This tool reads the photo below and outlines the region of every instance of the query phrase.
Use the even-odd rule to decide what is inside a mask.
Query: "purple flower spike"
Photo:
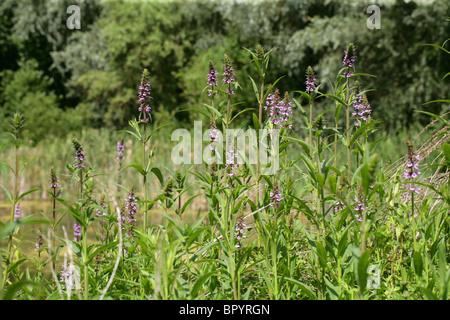
[[[139,89],[139,94],[138,98],[140,105],[138,109],[139,113],[140,111],[139,120],[141,122],[148,123],[151,118],[150,113],[151,109],[150,105],[151,95],[150,91],[151,89],[149,81],[149,74],[147,69],[144,69],[142,74],[141,83]]]
[[[124,145],[123,140],[117,142],[117,155],[116,160],[120,167],[122,163],[122,162],[124,158],[124,153],[123,155],[124,149]]]
[[[20,204],[17,203],[14,208],[14,219],[15,221],[21,218],[21,208]]]
[[[354,101],[353,105],[355,110],[352,114],[357,120],[354,125],[358,127],[363,123],[361,122],[367,123],[367,122],[371,116],[371,107],[365,94],[363,94],[359,93],[358,98]]]
[[[73,139],[73,145],[76,152],[75,157],[75,162],[74,167],[77,168],[85,168],[86,166],[85,160],[86,156],[83,149],[77,140]]]
[[[278,89],[276,89],[268,95],[266,99],[266,104],[263,108],[268,111],[268,114],[270,118],[270,122],[276,126],[291,128],[293,127],[288,124],[290,117],[292,113],[292,103],[290,102],[288,94],[286,93],[284,98],[282,101],[280,98]]]
[[[310,66],[307,68],[306,79],[306,92],[309,92],[307,93],[314,91],[316,88],[316,78],[313,70]]]
[[[80,224],[76,223],[74,225],[74,241],[78,241],[81,240],[81,234],[82,236],[81,232],[82,228]]]
[[[415,153],[414,148],[411,142],[407,141],[408,150],[407,157],[407,162],[404,174],[405,179],[412,179],[410,180],[417,178],[421,173],[419,170],[419,165],[418,163],[421,159],[419,155]],[[407,189],[406,196],[411,196],[412,193],[416,193],[418,194],[420,193],[420,189],[416,187],[413,183],[412,183],[407,186],[406,191]]]
[[[240,248],[242,247],[242,243],[241,241],[246,238],[245,231],[246,224],[245,223],[244,219],[241,217],[239,217],[237,221],[234,234],[237,240],[237,244],[235,246],[236,248]]]
[[[350,43],[348,46],[343,59],[343,67],[347,68],[344,71],[344,76],[349,77],[350,77],[354,74],[354,70],[356,58],[356,51],[355,47],[353,43]]]
[[[61,187],[58,181],[57,176],[53,168],[51,168],[51,185],[50,183],[49,188],[55,188],[53,189],[59,188]]]
[[[228,86],[227,90],[225,91],[230,95],[234,94],[234,92],[231,88],[231,83],[232,83],[236,82],[235,81],[234,75],[235,76],[233,67],[230,58],[225,53],[223,61],[224,68],[223,77],[223,82],[229,85]]]
[[[273,186],[272,192],[270,194],[270,206],[278,208],[279,207],[279,203],[281,202],[283,198],[280,192],[279,191],[277,182],[275,182]]]
[[[218,87],[217,78],[218,80],[217,76],[218,74],[216,70],[212,61],[209,61],[209,71],[207,75],[207,85],[211,87],[208,91],[208,95],[210,96],[214,94],[217,95],[217,93],[214,89],[217,85]]]

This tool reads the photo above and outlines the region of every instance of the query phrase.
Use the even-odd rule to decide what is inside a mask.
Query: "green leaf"
[[[164,181],[163,176],[159,168],[155,167],[153,167],[150,171],[155,174],[162,186],[164,183]]]
[[[444,143],[443,146],[443,151],[446,161],[447,165],[450,166],[450,145],[446,143]]]
[[[419,251],[414,251],[413,257],[414,269],[415,273],[419,276],[421,276],[423,271],[423,262],[422,257]]]
[[[5,192],[7,196],[10,203],[13,203],[12,195],[11,194],[7,189],[6,187],[0,184],[0,186]]]
[[[217,271],[213,271],[205,274],[202,274],[196,281],[191,291],[191,298],[194,299],[197,297],[199,291],[204,283],[211,277],[217,273]]]
[[[141,175],[145,177],[147,174],[144,169],[140,165],[136,164],[131,164],[133,165],[129,165],[122,168],[121,171],[122,171],[127,168],[131,168],[129,167],[135,168],[140,174],[141,172]]]
[[[25,192],[18,196],[17,200],[16,198],[16,203],[21,199],[27,195],[39,190],[41,189],[39,188],[34,188],[36,189],[32,189]]]
[[[181,215],[182,214],[193,199],[201,195],[202,194],[199,194],[195,195],[190,198],[186,201],[181,209],[181,212],[179,214]]]
[[[420,112],[436,118],[440,120],[442,122],[447,126],[450,126],[450,123],[441,117],[432,113],[427,112],[423,111],[418,111]],[[450,100],[435,100],[427,103],[438,102],[443,102],[450,103]]]
[[[317,300],[317,297],[311,288],[297,280],[288,277],[284,279],[287,281],[299,287],[301,291],[307,295],[311,300]]]
[[[252,114],[253,118],[253,122],[254,128],[256,131],[258,137],[259,135],[260,126],[258,116],[254,113]]]
[[[368,276],[367,271],[369,261],[370,251],[364,251],[363,253],[358,260],[357,269],[357,278],[361,295],[363,295],[367,285],[367,280]]]

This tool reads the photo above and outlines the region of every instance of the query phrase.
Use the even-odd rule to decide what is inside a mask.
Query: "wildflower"
[[[116,159],[119,166],[121,167],[123,159],[124,159],[124,154],[123,156],[124,149],[124,145],[123,140],[117,142],[117,155]]]
[[[307,92],[311,92],[315,90],[316,88],[316,80],[315,75],[313,70],[310,66],[307,68],[306,79],[306,90]]]
[[[81,234],[82,236],[81,232],[82,228],[80,224],[76,223],[74,225],[74,241],[78,241],[81,240]]]
[[[132,187],[128,196],[125,200],[125,204],[124,209],[126,213],[126,222],[125,221],[125,217],[123,214],[122,216],[122,220],[124,223],[124,229],[126,224],[127,230],[126,235],[132,238],[134,234],[133,232],[133,228],[137,220],[136,216],[137,212],[137,200],[134,193],[134,187]]]
[[[18,204],[15,204],[14,211],[14,220],[16,221],[20,219],[21,217],[21,208],[20,204],[16,203]]]
[[[419,155],[415,153],[413,145],[408,141],[407,142],[408,150],[407,155],[408,163],[407,161],[405,172],[404,170],[404,175],[405,179],[413,179],[417,178],[420,173],[419,168],[418,162],[421,160]],[[420,193],[420,189],[416,187],[412,182],[407,188],[407,192],[411,193],[415,192],[416,193]]]
[[[232,147],[227,151],[226,156],[226,162],[225,167],[227,172],[226,175],[229,176],[236,176],[236,173],[233,172],[233,169],[236,169],[238,166],[236,162],[237,157],[238,159],[238,155],[235,151],[233,147]]]
[[[43,246],[44,242],[44,241],[41,235],[38,235],[37,241],[35,247],[35,251],[39,253],[42,252],[43,249],[41,247]]]
[[[52,166],[51,171],[51,185],[50,183],[49,188],[55,188],[53,189],[60,188],[60,185],[58,181],[57,176]]]
[[[73,145],[76,152],[75,159],[75,165],[73,165],[77,168],[82,168],[86,167],[86,163],[84,161],[86,157],[86,156],[82,147],[77,140],[73,139]]]
[[[278,184],[276,181],[273,186],[273,188],[270,194],[270,206],[273,207],[279,207],[279,203],[281,202],[283,198],[278,188]]]
[[[217,72],[212,61],[209,61],[209,71],[207,74],[207,79],[208,77],[207,84],[211,87],[208,91],[208,95],[211,96],[212,94],[216,94],[217,96],[217,92],[213,89],[218,85],[217,80]]]
[[[350,77],[355,74],[354,73],[354,66],[356,58],[356,51],[355,47],[353,43],[350,43],[348,46],[343,59],[343,67],[345,67],[344,74],[346,77]]]
[[[292,128],[292,125],[287,124],[292,113],[292,104],[289,100],[288,92],[286,92],[283,100],[281,100],[279,95],[279,91],[280,90],[276,89],[268,95],[266,99],[266,104],[263,108],[268,111],[268,114],[270,118],[270,122],[275,125],[279,125],[281,127],[285,127]]]
[[[127,199],[125,199],[125,204],[126,202],[125,208],[127,212],[128,220],[127,218],[128,223],[132,224],[136,221],[137,205],[137,200],[134,194],[134,192],[133,188],[132,188]]]
[[[355,199],[355,205],[354,210],[358,212],[355,216],[356,217],[358,221],[362,221],[363,211],[367,210],[366,209],[364,195],[361,193],[360,192],[358,198]]]
[[[151,88],[150,87],[148,70],[144,69],[142,74],[141,83],[139,89],[139,94],[138,98],[140,105],[138,109],[139,113],[140,111],[139,120],[141,122],[148,123],[151,117],[150,114],[151,108],[149,103],[151,98],[150,92]]]
[[[357,121],[356,120],[355,126],[359,127],[362,123],[362,121],[367,122],[369,118],[370,120],[371,114],[371,108],[367,98],[365,94],[363,94],[359,93],[358,97],[353,103],[354,108],[355,110],[352,114],[352,116],[356,117]]]
[[[339,200],[335,202],[334,210],[336,214],[339,211],[343,210],[346,207],[344,202]]]
[[[211,143],[209,147],[210,147],[211,150],[217,151],[217,147],[214,143],[220,141],[219,130],[217,129],[215,121],[213,117],[211,117],[210,124],[210,129],[209,133],[210,137],[209,142]]]
[[[234,70],[230,59],[225,53],[223,61],[224,68],[223,77],[223,82],[229,85],[228,86],[227,90],[225,91],[230,95],[234,94],[234,92],[231,88],[231,83],[235,82],[234,74]]]
[[[99,223],[100,228],[101,240],[104,241],[105,239],[105,231],[106,231],[104,227],[105,221],[102,217],[107,216],[108,206],[108,205],[105,201],[105,195],[102,195],[99,205],[103,208],[103,210],[97,209],[96,210],[96,216],[100,218]]]
[[[237,221],[234,234],[237,240],[237,244],[235,246],[236,248],[240,248],[242,247],[242,243],[241,241],[246,238],[245,232],[244,228],[245,230],[246,225],[244,219],[241,217],[239,217]]]

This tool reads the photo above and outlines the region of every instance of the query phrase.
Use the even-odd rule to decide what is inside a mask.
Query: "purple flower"
[[[151,118],[150,113],[151,109],[150,104],[149,105],[151,99],[149,77],[148,70],[144,69],[142,74],[141,83],[139,89],[139,93],[138,98],[140,105],[138,109],[140,113],[139,117],[139,121],[145,123],[149,122],[150,118]]]
[[[306,90],[307,92],[311,92],[315,90],[316,88],[316,78],[313,70],[310,66],[307,68],[306,79]]]
[[[74,225],[74,241],[78,241],[81,240],[81,234],[82,236],[81,232],[82,228],[80,224],[76,223]]]
[[[339,200],[335,202],[335,205],[334,210],[336,214],[337,212],[342,210],[346,207],[344,202]]]
[[[344,74],[347,77],[354,75],[354,69],[356,57],[356,51],[355,46],[351,42],[348,46],[343,59],[343,67],[345,67]]]
[[[58,182],[57,176],[53,168],[51,168],[51,185],[50,183],[49,188],[55,188],[53,189],[60,188],[60,184]]]
[[[234,92],[231,88],[231,83],[235,82],[234,74],[234,70],[230,59],[225,53],[223,61],[224,68],[223,77],[223,82],[229,85],[228,86],[227,90],[225,91],[230,95],[234,94]]]
[[[292,104],[289,99],[287,91],[283,100],[281,100],[279,95],[279,91],[280,90],[276,89],[268,95],[266,99],[266,104],[264,107],[265,110],[267,110],[269,118],[270,118],[270,122],[276,126],[292,128],[292,125],[288,125],[288,122],[292,113]]]
[[[17,203],[14,208],[14,220],[16,221],[21,218],[21,208],[20,204]]]
[[[408,150],[407,155],[407,162],[404,174],[405,179],[412,179],[410,180],[417,178],[421,173],[419,170],[419,166],[418,162],[421,160],[419,155],[415,153],[414,148],[411,142],[407,141]],[[406,189],[408,191],[405,193],[410,193],[409,195],[415,192],[416,193],[420,193],[420,189],[416,187],[412,182]]]
[[[84,162],[86,157],[86,156],[83,149],[77,140],[73,139],[73,145],[76,152],[75,157],[75,162],[74,167],[77,168],[82,168],[86,167],[86,163]]]
[[[132,187],[128,196],[124,201],[125,201],[125,205],[124,210],[126,214],[126,217],[122,214],[122,220],[127,227],[127,230],[126,235],[132,238],[134,234],[133,232],[133,228],[137,220],[136,216],[137,212],[137,200],[134,193],[134,187]]]
[[[40,248],[43,246],[44,242],[44,241],[41,235],[38,235],[37,241],[35,247],[35,251],[40,253],[44,249]]]
[[[371,117],[371,107],[365,94],[358,93],[358,97],[353,103],[353,105],[355,110],[352,114],[352,116],[356,117],[357,121],[355,122],[355,126],[359,127],[362,123],[363,122],[367,122]]]
[[[122,163],[122,162],[124,158],[123,151],[124,153],[124,145],[123,140],[117,142],[117,155],[116,160],[120,167]]]
[[[125,199],[125,203],[126,203],[125,207],[127,214],[127,222],[130,224],[134,224],[135,221],[136,223],[137,204],[137,200],[134,194],[133,188],[132,188],[127,199]]]
[[[245,223],[244,219],[241,217],[239,217],[237,221],[234,234],[237,240],[237,244],[235,246],[236,248],[240,248],[242,247],[242,243],[241,241],[246,238],[245,231],[246,224]]]
[[[231,177],[232,176],[236,176],[236,173],[233,172],[233,169],[236,169],[238,166],[236,162],[237,157],[238,159],[238,155],[235,151],[233,147],[231,147],[226,153],[226,162],[225,166],[226,170],[226,175]]]
[[[216,94],[217,96],[217,92],[213,89],[218,85],[217,80],[217,72],[212,61],[209,61],[209,71],[207,74],[207,85],[211,87],[208,91],[208,95],[211,96],[212,94]]]
[[[279,203],[281,202],[283,198],[280,192],[279,191],[277,182],[275,182],[273,186],[273,188],[270,194],[270,206],[273,207],[279,207]]]
[[[107,212],[109,208],[107,203],[105,201],[105,195],[102,195],[99,205],[103,208],[103,210],[97,209],[96,210],[96,216],[100,218],[99,223],[100,228],[101,240],[104,241],[105,239],[105,231],[106,231],[104,227],[105,221],[102,217],[107,216]]]
[[[365,202],[367,199],[364,199],[364,197],[362,193],[359,193],[359,195],[357,199],[355,199],[354,204],[355,202],[354,210],[358,212],[355,216],[356,217],[358,221],[362,221],[363,211],[367,210],[366,209]]]

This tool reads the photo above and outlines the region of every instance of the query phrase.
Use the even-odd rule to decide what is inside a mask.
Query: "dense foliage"
[[[258,2],[134,2],[116,1],[79,3],[89,14],[83,31],[61,32],[49,26],[48,19],[65,20],[59,9],[68,3],[28,1],[21,8],[9,0],[3,4],[2,28],[13,32],[4,34],[4,56],[20,56],[2,70],[1,89],[6,147],[0,154],[0,187],[7,214],[0,217],[0,298],[5,299],[233,299],[237,300],[448,299],[450,291],[449,249],[450,239],[450,136],[445,85],[450,73],[450,51],[445,48],[449,32],[445,16],[447,8],[444,1],[427,5],[399,2],[382,4],[382,30],[367,30],[363,4],[304,1]],[[401,130],[415,125],[422,130],[403,141],[389,129]],[[198,119],[206,133],[196,141],[196,130],[183,130]],[[20,13],[27,12],[37,22],[31,27]],[[182,133],[184,144],[171,138]],[[40,203],[27,203],[34,196]]]
[[[358,64],[364,72],[372,74],[377,78],[364,79],[364,86],[377,89],[368,95],[374,106],[374,112],[383,123],[382,128],[393,132],[410,127],[419,120],[428,121],[413,110],[420,109],[423,102],[442,98],[440,93],[449,85],[440,79],[449,67],[449,62],[438,51],[422,46],[426,43],[441,44],[450,30],[450,24],[444,20],[449,13],[447,1],[418,2],[386,1],[381,3],[381,29],[371,30],[364,26],[369,15],[366,11],[370,1],[321,1],[299,0],[240,2],[236,1],[52,1],[38,2],[30,0],[15,1],[7,0],[0,7],[2,18],[0,22],[2,47],[0,69],[1,73],[0,102],[3,106],[0,118],[1,123],[15,111],[28,111],[31,104],[35,113],[49,114],[47,122],[30,128],[30,138],[35,142],[43,138],[42,131],[56,132],[61,135],[71,130],[85,126],[119,128],[124,126],[134,111],[132,107],[136,100],[134,89],[139,80],[136,76],[143,67],[148,68],[152,82],[165,84],[153,87],[154,106],[165,115],[186,121],[188,114],[175,111],[196,106],[205,101],[205,94],[199,95],[204,86],[204,72],[210,59],[220,64],[223,51],[228,54],[236,65],[238,83],[244,91],[252,88],[247,74],[253,75],[242,47],[250,48],[259,43],[267,48],[276,48],[277,53],[271,62],[274,67],[267,76],[268,81],[275,81],[280,74],[286,76],[278,85],[284,91],[296,90],[303,86],[306,67],[310,65],[316,70],[318,78],[327,86],[337,70],[342,51],[347,43],[353,42],[357,45],[359,59]],[[71,4],[79,4],[81,11],[81,30],[66,28],[66,8]],[[241,107],[252,107],[257,102],[249,96]],[[439,113],[443,105],[434,104],[427,107],[429,111]],[[70,125],[62,127],[57,123],[60,119]],[[324,111],[327,106],[318,104]],[[49,110],[44,110],[44,104],[49,106]]]

